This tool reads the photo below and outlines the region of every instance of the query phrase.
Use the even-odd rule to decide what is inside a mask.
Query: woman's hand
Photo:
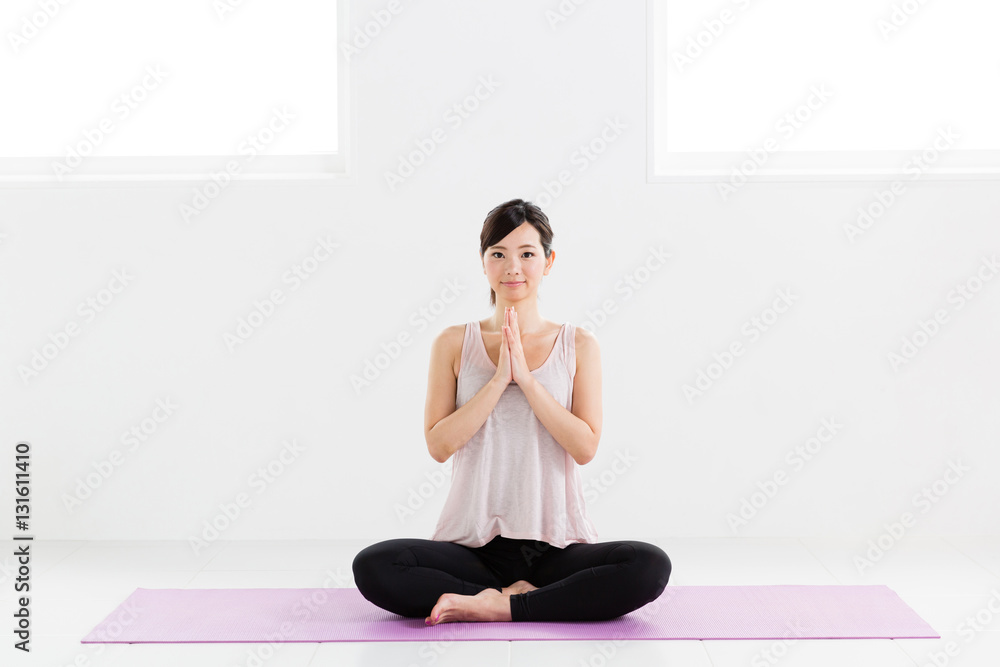
[[[509,308],[505,312],[505,322],[501,329],[501,337],[498,362],[495,376],[505,388],[513,379],[509,349],[507,342],[506,324],[508,318]]]
[[[503,355],[503,348],[507,346],[507,355],[510,361],[511,376],[514,382],[523,385],[532,379],[524,356],[523,348],[521,343],[516,310],[512,307],[507,310],[505,317],[506,324],[501,349]]]

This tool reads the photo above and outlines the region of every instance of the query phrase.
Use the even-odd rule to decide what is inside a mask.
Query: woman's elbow
[[[441,463],[441,459],[440,455],[436,449],[428,443],[428,451],[430,455],[436,462]]]
[[[584,465],[590,462],[596,456],[597,446],[597,441],[594,441],[587,446],[583,451],[578,453],[574,458],[578,465]]]
[[[427,444],[428,451],[430,455],[436,462],[441,463],[446,462],[450,455],[442,444],[428,439]]]

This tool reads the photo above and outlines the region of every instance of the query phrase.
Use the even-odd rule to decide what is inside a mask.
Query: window
[[[714,4],[699,0],[648,0],[649,181],[658,181],[857,180],[897,178],[997,178],[1000,174],[1000,90],[996,84],[1000,47],[994,28],[1000,21],[1000,4],[990,0],[890,0],[874,3],[869,0],[844,0],[834,3],[794,0],[723,0]]]
[[[173,0],[169,2],[136,2],[132,0],[91,0],[87,2],[8,0],[4,8],[11,19],[0,77],[5,102],[0,108],[0,178],[11,180],[66,181],[169,179],[196,180],[225,172],[232,178],[332,178],[346,173],[347,133],[347,66],[339,45],[346,41],[346,0]]]

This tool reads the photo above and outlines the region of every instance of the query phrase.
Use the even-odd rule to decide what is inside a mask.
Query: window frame
[[[947,133],[947,125],[928,129],[926,145],[911,150],[895,151],[794,151],[783,153],[780,149],[754,163],[748,150],[737,152],[697,152],[660,155],[661,161],[670,163],[666,168],[657,169],[656,114],[655,94],[656,76],[656,11],[666,13],[668,0],[646,0],[647,128],[647,183],[731,183],[739,185],[746,182],[843,182],[847,181],[876,182],[917,178],[934,181],[1000,180],[1000,150],[949,148],[940,154],[943,165],[919,160],[925,152],[931,152],[940,133]],[[767,166],[770,161],[783,164]],[[960,136],[954,145],[961,146]],[[661,9],[655,7],[659,1]]]
[[[337,120],[338,146],[336,154],[257,154],[250,165],[241,155],[153,156],[87,156],[87,173],[56,174],[52,168],[53,161],[62,160],[62,156],[0,157],[0,185],[40,185],[117,184],[135,182],[157,183],[202,182],[227,178],[233,181],[302,181],[347,182],[353,180],[355,125],[353,110],[353,91],[348,60],[342,45],[349,43],[349,0],[335,0],[337,20],[336,50],[337,58]]]

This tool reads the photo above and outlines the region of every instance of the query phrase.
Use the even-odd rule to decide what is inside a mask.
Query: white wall
[[[613,482],[590,492],[589,512],[603,540],[678,536],[855,535],[862,546],[910,511],[916,521],[908,535],[996,533],[1000,503],[998,484],[1000,280],[990,280],[960,309],[947,296],[1000,250],[996,182],[916,182],[869,231],[851,244],[842,229],[885,183],[750,183],[724,204],[711,185],[647,184],[645,3],[587,2],[553,31],[543,13],[557,2],[402,2],[403,11],[352,63],[357,177],[343,185],[235,183],[188,226],[176,210],[193,196],[190,184],[0,188],[1,418],[5,457],[0,493],[10,499],[14,442],[32,443],[32,532],[49,539],[189,539],[242,492],[252,500],[222,536],[227,539],[429,537],[445,498],[446,483],[402,521],[395,510],[423,485],[444,481],[422,438],[429,346],[442,327],[488,316],[489,289],[477,255],[482,219],[493,206],[514,196],[537,200],[543,184],[569,169],[574,181],[545,209],[554,225],[557,260],[541,291],[542,316],[583,326],[610,299],[617,310],[596,328],[604,363],[604,429],[598,457],[581,469],[583,480]],[[383,175],[438,126],[448,137],[413,175],[391,192]],[[277,287],[286,297],[269,320],[232,353],[223,340],[261,299]],[[681,389],[737,339],[746,351],[699,399],[689,403]],[[911,361],[894,371],[886,357],[940,308],[949,319]],[[71,321],[81,329],[36,377],[24,382],[16,370]],[[281,275],[314,250],[320,236],[341,244],[308,281],[295,290]],[[726,519],[779,469],[788,482],[738,531]],[[769,306],[780,289],[794,294],[794,304],[754,343],[740,332],[743,323]],[[350,379],[403,333],[412,340],[371,385],[356,393]],[[582,173],[572,154],[600,133],[608,118],[625,124],[620,136]],[[444,121],[447,109],[474,92],[482,76],[500,85],[459,128]],[[785,459],[829,418],[843,426],[799,471]],[[121,463],[70,513],[63,500],[116,449]],[[248,480],[292,439],[305,450],[263,489]],[[134,277],[91,322],[77,309],[82,300],[98,296],[122,268]],[[132,451],[121,434],[152,416],[158,400],[170,400],[177,409]],[[945,475],[952,460],[970,467],[934,504],[913,497]],[[415,322],[456,281],[460,295],[428,323]],[[351,21],[359,26],[382,2],[355,2]],[[642,274],[653,247],[672,255],[661,269]],[[630,295],[615,289],[629,273],[646,281]]]

